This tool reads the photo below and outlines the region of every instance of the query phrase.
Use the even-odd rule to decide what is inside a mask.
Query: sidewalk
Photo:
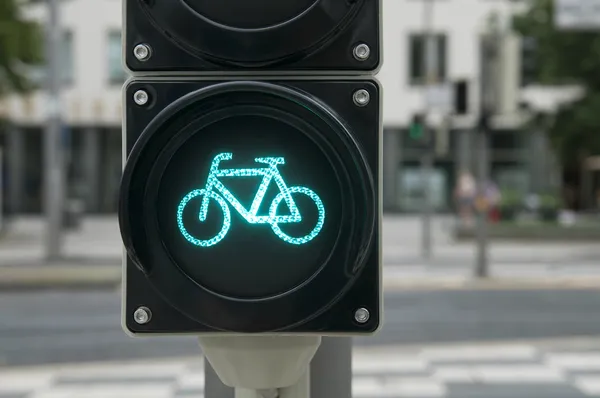
[[[433,258],[428,261],[422,260],[421,253],[422,225],[419,216],[385,216],[383,224],[383,231],[384,263],[396,265],[438,265],[443,266],[464,264],[465,262],[472,263],[476,255],[476,242],[455,242],[451,235],[452,218],[443,216],[434,218],[432,225]],[[488,246],[490,262],[496,264],[520,264],[524,263],[557,264],[562,265],[572,263],[600,264],[600,242],[558,242],[554,241],[546,243],[540,242],[522,242],[490,241]]]
[[[82,227],[76,230],[66,232],[63,248],[64,258],[60,262],[46,263],[44,243],[45,233],[43,221],[40,217],[23,218],[12,221],[5,234],[0,237],[0,289],[53,288],[67,287],[77,288],[117,286],[121,281],[122,245],[116,217],[89,217],[83,221]]]
[[[490,267],[493,280],[473,282],[471,278],[475,256],[474,244],[454,243],[445,227],[445,218],[435,218],[433,224],[433,256],[431,260],[424,261],[420,255],[420,223],[418,217],[385,216],[383,228],[383,239],[384,287],[391,289],[423,287],[507,286],[530,286],[534,284],[546,286],[579,286],[600,285],[600,244],[553,243],[549,244],[511,244],[496,242],[490,243]],[[63,250],[65,259],[55,263],[47,263],[44,258],[44,225],[41,218],[22,218],[14,221],[4,235],[0,237],[0,289],[117,287],[121,282],[122,245],[116,217],[89,217],[84,220],[82,228],[66,233]]]
[[[63,249],[66,263],[109,264],[121,264],[122,246],[120,234],[116,217],[89,217],[83,220],[81,228],[71,231],[66,231]],[[13,221],[4,235],[0,239],[0,266],[37,265],[45,263],[44,252],[45,227],[42,218],[20,218]]]

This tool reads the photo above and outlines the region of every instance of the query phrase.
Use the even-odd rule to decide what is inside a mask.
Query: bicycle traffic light
[[[124,47],[126,65],[135,76],[124,85],[124,155],[126,159],[120,192],[119,221],[126,251],[124,325],[131,333],[278,333],[359,334],[372,333],[379,327],[381,311],[380,204],[381,88],[373,76],[380,64],[380,3],[374,0],[332,1],[254,1],[252,6],[241,0],[166,2],[159,0],[126,0]]]

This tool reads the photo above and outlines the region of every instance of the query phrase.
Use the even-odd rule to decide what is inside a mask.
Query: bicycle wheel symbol
[[[304,187],[291,187],[287,190],[289,194],[303,194],[309,197],[316,205],[318,213],[318,218],[317,223],[313,230],[308,234],[302,237],[292,237],[282,231],[277,220],[277,210],[279,205],[284,198],[284,193],[280,192],[273,201],[270,207],[269,214],[271,220],[271,227],[274,233],[281,239],[291,244],[299,245],[307,243],[316,237],[319,233],[324,225],[325,211],[322,201],[314,191]]]
[[[212,191],[208,192],[204,189],[198,189],[190,192],[183,198],[178,207],[177,214],[177,223],[180,230],[185,239],[196,246],[205,247],[213,246],[220,242],[226,235],[231,225],[231,216],[228,204],[226,202],[221,196]],[[219,233],[212,238],[205,240],[198,239],[191,235],[185,228],[183,220],[183,215],[185,208],[190,201],[195,198],[206,195],[217,202],[223,212],[223,225]],[[198,221],[201,222],[200,218]]]

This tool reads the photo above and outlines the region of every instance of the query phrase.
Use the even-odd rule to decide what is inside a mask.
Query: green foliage
[[[554,146],[564,163],[580,162],[580,158],[584,151],[587,155],[600,153],[600,31],[560,31],[554,27],[554,0],[532,0],[531,5],[526,13],[515,17],[513,24],[516,31],[523,35],[535,38],[537,42],[537,50],[535,56],[537,67],[537,79],[540,84],[582,84],[586,89],[586,94],[582,99],[560,109],[555,115],[538,118],[535,122],[546,126]]]
[[[499,205],[501,208],[508,207],[521,207],[523,203],[523,196],[520,192],[513,190],[501,190],[501,196]]]
[[[24,4],[16,0],[0,0],[0,95],[12,90],[20,91],[24,91],[30,88],[24,74],[23,64],[34,64],[42,61],[42,35],[40,27],[36,23],[29,21],[25,21],[22,17],[19,10],[19,3]]]
[[[540,207],[544,209],[560,209],[562,206],[562,202],[560,198],[556,195],[550,194],[544,194],[540,195]]]

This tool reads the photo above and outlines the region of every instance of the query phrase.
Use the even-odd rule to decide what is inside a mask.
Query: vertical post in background
[[[325,398],[352,397],[352,338],[348,337],[323,337],[321,344],[312,361],[310,367],[310,398]]]
[[[46,53],[48,70],[47,83],[47,122],[44,136],[45,154],[45,189],[44,193],[46,220],[46,260],[51,261],[59,260],[62,250],[62,209],[64,190],[64,172],[62,142],[61,143],[62,130],[60,94],[60,65],[61,31],[59,17],[59,0],[48,0],[49,11]]]
[[[432,207],[432,193],[431,180],[434,163],[433,154],[433,132],[427,122],[429,115],[429,101],[428,94],[430,88],[437,84],[437,69],[438,63],[437,54],[437,43],[435,33],[433,28],[434,0],[426,0],[424,3],[423,21],[424,27],[424,49],[423,54],[424,58],[422,64],[425,87],[425,115],[424,132],[427,142],[426,148],[422,156],[421,164],[423,189],[424,197],[422,211],[422,257],[428,259],[432,257],[432,249],[433,243],[431,222],[433,210]]]
[[[476,235],[477,249],[475,271],[475,276],[479,278],[486,278],[489,274],[488,231],[488,220],[489,208],[487,204],[482,205],[486,200],[487,185],[490,179],[489,137],[491,132],[490,120],[496,109],[496,81],[499,52],[499,45],[500,37],[498,32],[497,17],[493,15],[490,19],[489,29],[486,33],[481,44],[481,67],[480,80],[481,92],[480,99],[481,103],[480,112],[479,130],[477,136],[477,170],[478,188],[476,204],[478,209],[477,216]]]
[[[400,161],[399,157],[400,147],[400,135],[398,130],[394,129],[389,130],[384,132],[383,141],[383,198],[384,210],[396,210],[398,206],[398,166]]]
[[[101,146],[100,137],[100,132],[97,128],[91,127],[83,131],[83,174],[86,185],[86,192],[85,205],[88,212],[101,212],[101,194],[100,190],[101,170],[101,155],[100,150]]]
[[[23,210],[23,203],[25,198],[24,194],[24,190],[26,178],[25,167],[25,142],[24,131],[12,123],[8,123],[8,143],[6,155],[8,171],[8,180],[6,184],[8,192],[8,196],[6,198],[10,215],[14,216]]]
[[[476,239],[477,245],[477,251],[475,275],[479,278],[486,278],[489,274],[488,238],[488,210],[487,207],[483,210],[479,210],[477,217]],[[485,186],[489,178],[489,133],[483,125],[477,135],[477,153],[478,157],[477,161],[478,187],[478,195],[485,195]]]

